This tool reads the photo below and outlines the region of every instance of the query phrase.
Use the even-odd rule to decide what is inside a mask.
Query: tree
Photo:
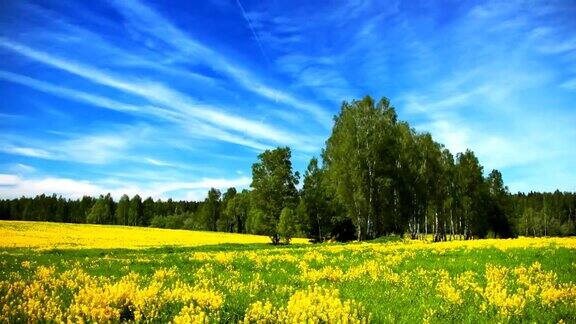
[[[512,237],[513,235],[512,227],[509,221],[510,205],[508,187],[504,186],[504,184],[501,173],[497,170],[493,169],[490,173],[486,180],[489,192],[488,210],[488,220],[491,230],[500,237]]]
[[[230,226],[230,231],[233,232],[242,233],[246,232],[246,223],[248,216],[250,208],[250,202],[249,193],[247,190],[243,190],[242,192],[235,194],[233,198],[229,199],[224,210],[223,214],[225,215],[224,218],[229,222]]]
[[[199,220],[201,228],[206,230],[213,231],[217,231],[217,223],[220,216],[220,211],[221,200],[220,202],[221,192],[215,188],[211,188],[208,192],[207,197],[204,201],[202,207],[200,211]]]
[[[291,239],[295,235],[296,231],[296,225],[295,221],[296,219],[294,211],[290,207],[286,207],[282,210],[277,227],[277,231],[279,236],[285,243],[285,244],[289,244]]]
[[[141,198],[139,195],[135,195],[130,201],[130,203],[128,213],[128,225],[135,226],[142,226],[143,224],[143,206]]]
[[[419,207],[420,205],[419,197],[420,199],[418,182],[419,170],[419,164],[421,159],[416,141],[416,133],[407,123],[403,122],[398,124],[398,134],[399,148],[395,182],[395,193],[397,208],[395,215],[396,219],[395,232],[400,233],[408,231],[412,239],[416,239],[419,234],[419,225],[422,219],[422,213]]]
[[[297,201],[297,191],[296,186],[298,183],[299,174],[292,171],[291,152],[288,147],[280,147],[273,150],[267,150],[258,156],[258,161],[252,165],[252,198],[253,208],[260,210],[263,214],[264,218],[260,224],[261,229],[265,234],[269,236],[274,244],[278,244],[280,239],[277,231],[277,227],[281,212],[284,207],[288,207],[295,208]]]
[[[108,193],[104,198],[104,199],[106,203],[107,210],[106,217],[104,224],[114,224],[114,218],[116,205],[110,193]]]
[[[428,235],[428,229],[431,228],[433,233],[433,240],[437,242],[446,240],[446,233],[447,221],[451,219],[453,202],[452,196],[454,189],[452,179],[453,175],[454,163],[452,154],[440,144],[434,141],[429,133],[425,133],[417,136],[421,158],[419,165],[418,180],[420,186],[418,194],[420,207],[424,214],[424,233]]]
[[[442,208],[442,213],[441,228],[442,232],[439,236],[435,237],[436,241],[446,240],[446,232],[449,231],[450,238],[452,241],[455,237],[455,225],[454,216],[456,193],[454,178],[455,169],[453,156],[447,148],[442,151],[441,163],[440,196]]]
[[[317,242],[322,242],[326,236],[330,234],[331,226],[331,211],[328,204],[330,203],[329,198],[323,183],[323,172],[318,166],[318,160],[312,157],[304,175],[303,186],[300,203],[298,209],[298,213],[303,213],[302,217],[305,222],[301,225],[307,233],[309,237],[313,238]]]
[[[95,203],[96,199],[88,196],[83,196],[81,200],[76,202],[72,202],[73,204],[71,212],[71,221],[75,223],[85,223],[87,222],[86,218],[91,209]]]
[[[116,220],[116,224],[123,225],[128,225],[128,213],[130,205],[130,198],[125,193],[118,202],[115,214]]]
[[[247,233],[259,235],[268,235],[268,228],[265,224],[266,220],[266,215],[260,209],[256,208],[250,208],[247,219],[246,224],[246,229]]]
[[[106,196],[100,196],[94,204],[90,210],[86,218],[87,223],[100,224],[108,224],[113,215],[111,205],[110,203],[111,199],[109,194]]]
[[[381,99],[376,105],[373,99],[368,96],[359,101],[344,102],[339,115],[335,119],[335,123],[323,154],[323,159],[329,184],[334,193],[337,200],[344,208],[356,227],[358,241],[380,235],[390,229],[390,222],[393,218],[394,209],[394,198],[393,181],[397,165],[398,147],[396,120],[396,114],[394,109],[386,98]]]
[[[466,152],[457,154],[457,162],[455,167],[457,188],[459,197],[461,224],[462,233],[467,240],[473,237],[484,237],[488,230],[488,223],[486,220],[485,196],[486,190],[484,179],[482,173],[483,169],[475,155],[472,151],[466,149]]]
[[[234,212],[227,213],[227,208],[231,203],[234,199],[237,194],[236,188],[232,187],[227,189],[222,198],[221,208],[221,212],[217,222],[217,230],[224,232],[234,232],[235,225]]]
[[[150,197],[148,197],[143,203],[143,226],[147,226],[150,225],[150,220],[154,217],[155,213],[155,204],[154,200]]]

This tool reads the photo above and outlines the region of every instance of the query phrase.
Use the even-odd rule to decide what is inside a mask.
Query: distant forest
[[[282,147],[262,152],[252,167],[251,190],[227,189],[224,193],[212,188],[203,202],[143,199],[139,196],[129,197],[125,195],[115,202],[109,194],[95,198],[86,196],[77,200],[66,199],[55,195],[40,195],[33,198],[0,199],[0,219],[106,224],[261,234],[270,236],[275,244],[295,236],[306,236],[317,242],[332,239],[341,241],[371,239],[390,234],[407,235],[415,239],[432,233],[435,241],[492,237],[537,236],[563,236],[576,234],[576,194],[567,192],[541,193],[537,192],[510,194],[498,170],[493,170],[486,176],[475,154],[469,150],[455,156],[441,144],[434,141],[429,133],[418,133],[405,122],[398,121],[395,110],[385,97],[376,103],[371,97],[343,103],[339,115],[334,118],[334,126],[322,152],[322,163],[313,158],[303,176],[301,190],[296,189],[301,177],[292,168],[290,147]]]

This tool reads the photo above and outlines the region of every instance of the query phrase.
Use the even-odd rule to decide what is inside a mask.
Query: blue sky
[[[576,1],[330,1],[325,3],[305,1],[176,1],[154,3],[134,0],[102,1],[46,1],[0,1],[0,197],[56,192],[69,198],[111,192],[116,198],[125,193],[159,198],[202,199],[208,188],[249,187],[251,165],[260,151],[280,145],[292,147],[294,167],[302,172],[311,156],[318,156],[331,129],[331,117],[339,111],[340,102],[367,95],[390,98],[400,117],[420,131],[428,131],[455,154],[468,148],[474,150],[487,171],[498,168],[512,191],[576,190]]]

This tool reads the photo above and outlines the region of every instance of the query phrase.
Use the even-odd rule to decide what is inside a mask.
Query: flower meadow
[[[251,243],[267,243],[271,240],[265,236],[229,233],[180,230],[171,230],[152,228],[109,225],[74,224],[25,221],[0,221],[0,247],[12,247],[42,249],[63,248],[97,248],[101,249],[128,248],[136,249],[163,246],[176,246],[187,247],[228,243],[246,244]],[[306,243],[307,239],[294,239],[294,243]]]
[[[0,322],[149,322],[204,323],[228,322],[243,323],[375,323],[418,322],[433,323],[456,322],[534,322],[567,323],[576,321],[576,238],[523,238],[504,240],[497,239],[433,243],[422,241],[367,242],[363,243],[274,246],[264,243],[242,241],[242,236],[238,234],[238,244],[223,243],[203,246],[190,246],[188,241],[178,244],[166,236],[165,241],[173,244],[139,244],[120,249],[112,243],[105,243],[100,247],[77,240],[77,245],[66,247],[56,244],[53,249],[40,242],[36,247],[11,244],[9,233],[1,237],[0,258]],[[75,229],[87,237],[96,227],[76,225]],[[5,234],[14,231],[12,223],[1,222],[0,227]],[[133,229],[147,236],[149,229]],[[71,237],[76,234],[61,232],[62,236]],[[48,226],[63,226],[58,224],[42,224]],[[184,235],[174,230],[175,236]],[[163,231],[169,237],[172,231]],[[22,229],[19,237],[26,236]],[[27,229],[34,232],[34,225]]]

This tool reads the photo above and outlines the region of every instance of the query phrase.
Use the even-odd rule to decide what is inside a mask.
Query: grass
[[[269,319],[299,322],[316,319],[334,322],[345,319],[375,322],[576,322],[576,238],[548,238],[532,239],[459,241],[439,243],[390,239],[369,243],[274,246],[261,242],[231,243],[191,246],[172,244],[147,248],[138,243],[133,248],[119,247],[112,243],[97,248],[91,243],[82,248],[63,244],[48,249],[48,244],[41,244],[32,249],[5,244],[0,249],[0,322],[71,320],[119,321],[123,320],[188,322],[205,320],[219,322],[257,321]],[[133,229],[145,233],[148,229]]]

